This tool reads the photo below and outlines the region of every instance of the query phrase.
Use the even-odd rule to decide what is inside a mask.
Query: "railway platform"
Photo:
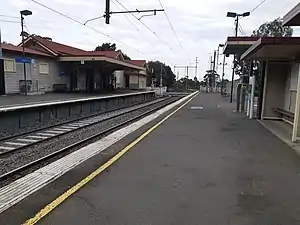
[[[1,224],[20,224],[27,220],[26,224],[137,224],[223,224],[242,225],[265,224],[297,224],[300,220],[300,207],[299,196],[300,180],[299,176],[300,166],[300,157],[287,146],[254,120],[248,120],[244,115],[232,112],[233,107],[217,94],[201,93],[177,110],[173,109],[155,119],[109,147],[103,152],[86,161],[55,181],[31,195],[19,203],[0,214]]]
[[[47,93],[39,95],[31,95],[25,96],[20,94],[0,96],[0,108],[15,107],[27,105],[32,105],[44,103],[59,102],[64,101],[68,101],[84,99],[92,98],[97,97],[101,97],[117,95],[132,93],[135,93],[139,91],[130,90],[126,90],[118,91],[118,90],[111,93],[75,93],[77,92],[71,93]]]

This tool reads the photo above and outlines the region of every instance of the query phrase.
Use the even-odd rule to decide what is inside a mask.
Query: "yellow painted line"
[[[58,197],[53,201],[47,205],[42,209],[32,218],[23,223],[23,225],[33,225],[40,221],[40,220],[46,216],[53,210],[62,203],[73,194],[83,187],[85,185],[91,181],[106,169],[118,160],[127,152],[148,135],[164,122],[187,104],[195,97],[199,94],[196,94],[193,96],[186,102],[164,118],[156,124],[150,128],[135,140],[123,149],[104,164],[97,169],[81,181]]]

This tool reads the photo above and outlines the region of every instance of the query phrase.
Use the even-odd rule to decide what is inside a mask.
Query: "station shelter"
[[[240,60],[241,55],[255,43],[259,38],[257,37],[228,37],[226,41],[224,46],[223,53],[224,54],[228,56],[233,55],[236,59]],[[234,79],[235,72],[233,67],[232,74],[232,80],[227,83],[229,84],[226,84],[226,89],[227,93],[232,94],[232,98],[232,99],[236,101],[236,110],[238,111],[242,110],[243,111],[246,107],[248,101],[245,101],[246,97],[244,91],[243,94],[241,88],[243,84],[243,80],[241,76],[239,79]],[[231,92],[231,88],[233,85],[232,93]],[[249,76],[249,74],[245,74],[245,76]],[[253,103],[253,98],[252,101]],[[253,112],[253,107],[252,110]]]
[[[146,87],[147,68],[145,60],[125,60],[121,51],[87,51],[52,41],[52,39],[34,35],[30,35],[25,41],[24,45],[29,48],[50,54],[57,59],[56,66],[62,81],[65,81],[53,85],[55,90],[62,90],[85,92],[103,92],[115,89],[115,88],[134,89],[142,89]]]
[[[263,62],[263,73],[261,74],[263,90],[262,97],[261,120],[281,120],[292,125],[292,141],[296,141],[300,138],[298,129],[299,125],[299,115],[300,105],[298,104],[300,100],[300,79],[298,79],[300,74],[299,60],[300,50],[300,37],[261,37],[258,41],[249,48],[241,57],[242,60],[258,60]]]

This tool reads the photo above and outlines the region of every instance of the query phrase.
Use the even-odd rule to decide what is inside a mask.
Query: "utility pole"
[[[189,68],[196,68],[196,66],[176,66],[175,64],[174,69],[175,72],[176,68],[181,68],[186,69],[186,76],[185,74],[186,81],[185,86],[187,91],[188,87],[188,84],[187,83],[189,75],[188,76],[189,72]]]
[[[177,86],[177,90],[178,90],[179,82],[179,72],[177,70],[177,84],[176,82]]]
[[[27,95],[27,76],[26,71],[25,54],[24,37],[24,16],[27,16],[32,15],[32,12],[28,10],[22,10],[21,12],[20,10],[21,22],[21,28],[22,44],[22,53],[24,62],[23,63],[24,76],[25,86],[25,95]]]
[[[186,92],[188,89],[188,74],[189,66],[187,66],[186,69]]]
[[[112,14],[122,14],[135,13],[152,12],[154,16],[155,15],[159,12],[166,11],[163,9],[158,9],[140,10],[137,9],[135,10],[119,11],[115,12],[111,12],[110,9],[110,0],[106,0],[105,11],[104,15],[106,24],[110,24],[110,18]],[[93,18],[88,20],[83,24],[87,24],[85,23],[98,19],[103,17],[97,17],[95,17],[97,18]],[[143,15],[146,16],[151,16],[149,15]],[[140,18],[141,19],[143,16]]]
[[[3,81],[4,81],[4,61],[2,51],[2,44],[1,31],[1,27],[0,29],[0,86],[1,84],[0,89],[0,95],[5,94],[5,85]]]
[[[216,78],[215,74],[216,60],[216,51],[214,51],[213,67],[212,73],[213,77],[212,76],[213,80],[213,84],[212,84],[215,89],[216,92]]]
[[[195,71],[195,77],[197,77],[197,73],[198,63],[198,57],[196,57],[195,64],[196,62]]]
[[[234,12],[228,12],[227,15],[227,17],[235,18],[235,37],[239,36],[238,35],[238,31],[239,17],[246,17],[250,15],[250,12],[245,12],[241,14],[238,14]],[[231,89],[230,99],[230,103],[232,103],[233,99],[233,89],[234,79],[235,67],[236,55],[234,55],[233,65],[232,72]]]
[[[224,83],[225,69],[225,60],[226,56],[224,53],[223,57],[222,72],[222,79],[221,83],[222,81],[221,86],[221,95],[223,95]]]
[[[163,79],[162,78],[163,69],[163,65],[161,63],[161,67],[160,80],[160,85],[161,89],[163,85],[162,83]]]

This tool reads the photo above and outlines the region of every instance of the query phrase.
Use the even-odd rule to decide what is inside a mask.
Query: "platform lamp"
[[[25,91],[25,95],[27,95],[27,82],[26,69],[25,54],[24,37],[26,32],[24,32],[24,16],[28,16],[33,14],[32,13],[30,10],[22,10],[21,12],[20,10],[21,20],[21,28],[22,44],[23,62],[24,60],[23,64],[24,72]]]
[[[245,12],[241,14],[240,14],[233,12],[228,12],[227,15],[227,17],[235,18],[235,37],[239,36],[238,35],[238,32],[239,18],[244,17],[250,16],[250,12]],[[234,54],[234,58],[233,63],[234,61],[232,72],[231,89],[230,99],[230,103],[232,103],[233,97],[232,98],[233,92],[234,75],[235,69],[235,56]]]

